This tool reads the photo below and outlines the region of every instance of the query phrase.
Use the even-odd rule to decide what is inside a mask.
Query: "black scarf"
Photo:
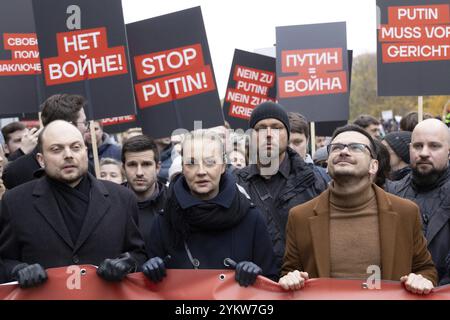
[[[171,247],[174,248],[183,244],[189,237],[190,233],[216,231],[225,230],[238,224],[246,215],[250,206],[249,200],[240,192],[237,189],[234,178],[229,172],[222,175],[219,190],[219,194],[214,198],[207,201],[203,201],[191,195],[189,188],[183,175],[178,176],[169,190],[168,200],[165,211],[165,217],[171,230]]]
[[[88,177],[85,175],[77,186],[73,188],[63,183],[48,177],[46,178],[49,182],[64,221],[70,234],[73,243],[75,244],[81,231],[88,208],[89,205],[91,185]]]

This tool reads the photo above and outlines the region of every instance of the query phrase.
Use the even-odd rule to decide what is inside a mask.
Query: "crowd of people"
[[[151,282],[164,281],[167,269],[235,269],[236,281],[242,286],[252,285],[260,274],[278,282],[285,290],[298,290],[305,286],[306,279],[319,277],[368,279],[368,267],[379,266],[382,280],[401,281],[407,290],[419,294],[429,294],[435,286],[450,283],[450,132],[445,122],[429,117],[420,123],[413,113],[409,114],[390,132],[383,131],[380,121],[371,116],[361,115],[350,124],[336,129],[332,137],[316,137],[316,153],[309,154],[310,131],[307,119],[298,113],[288,113],[276,102],[264,102],[255,108],[250,117],[246,134],[234,133],[227,125],[154,140],[138,129],[128,130],[120,145],[104,132],[100,122],[86,122],[86,101],[82,96],[61,94],[48,98],[41,106],[42,128],[29,130],[21,122],[13,122],[1,128],[5,143],[0,154],[0,190],[1,198],[0,225],[0,282],[17,281],[22,288],[38,286],[47,280],[46,269],[77,264],[98,265],[97,274],[107,281],[120,281],[130,272],[143,272]],[[101,167],[96,178],[90,124],[93,129]]]

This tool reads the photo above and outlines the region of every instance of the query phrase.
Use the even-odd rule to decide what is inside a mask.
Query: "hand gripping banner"
[[[0,299],[7,300],[416,300],[450,300],[450,285],[435,288],[433,292],[426,296],[415,295],[406,291],[400,282],[388,281],[381,281],[380,289],[368,289],[361,280],[332,279],[324,278],[307,280],[305,289],[294,291],[285,291],[276,283],[266,278],[259,276],[255,284],[246,288],[240,287],[234,279],[234,270],[178,270],[172,269],[167,271],[167,277],[157,284],[152,283],[141,273],[130,274],[121,283],[114,283],[108,282],[98,277],[94,266],[73,266],[67,267],[48,269],[48,281],[37,288],[21,289],[15,284],[0,285]]]

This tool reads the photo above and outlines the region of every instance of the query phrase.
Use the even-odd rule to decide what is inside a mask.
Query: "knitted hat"
[[[409,146],[411,142],[411,132],[407,131],[399,131],[397,132],[392,132],[387,134],[384,138],[389,145],[396,154],[405,162],[409,164],[410,163]]]
[[[313,160],[314,162],[319,161],[323,161],[328,159],[328,155],[327,148],[325,145],[324,147],[318,148],[314,154],[313,156]]]
[[[249,128],[254,128],[257,123],[262,120],[272,118],[276,119],[282,122],[287,129],[288,139],[290,135],[290,127],[288,115],[287,113],[281,105],[277,103],[269,101],[266,101],[257,106],[253,111],[250,118],[249,123]]]

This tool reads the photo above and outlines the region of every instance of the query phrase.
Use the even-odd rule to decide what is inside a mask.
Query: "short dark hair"
[[[400,130],[403,131],[408,131],[412,132],[417,124],[418,124],[418,112],[414,111],[407,113],[400,121]],[[432,115],[428,113],[424,113],[423,115],[423,119],[433,118],[433,116]]]
[[[71,123],[75,124],[78,118],[78,114],[80,110],[86,106],[86,100],[83,96],[79,95],[63,94],[56,94],[51,96],[45,101],[40,105],[41,112],[41,116],[42,122],[44,126],[55,120],[64,120]]]
[[[305,117],[302,115],[298,113],[292,112],[288,112],[288,115],[290,127],[290,132],[295,133],[304,134],[307,140],[308,138],[309,140],[309,128],[308,123]]]
[[[354,121],[353,124],[359,126],[363,128],[366,128],[371,125],[379,125],[380,123],[376,118],[370,115],[364,114],[363,115],[359,115]]]
[[[389,177],[391,169],[390,162],[390,155],[388,150],[382,142],[376,139],[375,138],[374,142],[377,148],[377,159],[379,164],[378,166],[378,170],[374,179],[374,183],[381,188],[384,188],[385,182],[386,184],[386,179]]]
[[[368,138],[370,142],[371,156],[375,159],[377,159],[378,151],[378,150],[374,141],[374,140],[370,134],[360,126],[352,124],[351,124],[340,127],[339,127],[333,132],[332,141],[336,138],[336,136],[342,133],[350,131],[354,131],[360,133]]]
[[[134,152],[153,151],[154,157],[155,162],[159,163],[159,154],[158,149],[156,144],[152,138],[146,135],[135,136],[130,138],[126,140],[122,147],[122,154],[121,156],[122,162],[125,166],[126,160],[126,156],[125,156],[127,152]]]
[[[5,140],[5,143],[8,143],[11,138],[10,135],[11,134],[17,131],[21,131],[26,129],[26,126],[21,122],[11,122],[3,127],[1,130],[2,133]]]

